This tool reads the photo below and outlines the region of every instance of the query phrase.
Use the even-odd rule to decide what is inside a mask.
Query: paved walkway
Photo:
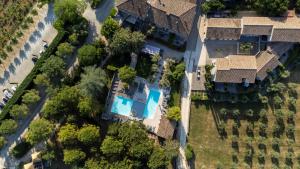
[[[183,87],[182,91],[183,91],[181,98],[181,120],[179,123],[178,131],[178,135],[180,143],[179,156],[177,162],[177,168],[182,169],[190,169],[189,165],[186,160],[184,151],[189,130],[190,107],[191,101],[191,97],[190,99],[191,93],[192,79],[194,68],[198,63],[201,53],[203,45],[203,41],[201,40],[199,32],[200,32],[200,25],[201,21],[200,14],[200,10],[197,11],[196,19],[197,19],[195,23],[194,24],[189,40],[188,39],[187,49],[184,55],[184,59],[186,64],[185,76],[183,80]],[[200,4],[200,0],[198,0],[197,4]]]

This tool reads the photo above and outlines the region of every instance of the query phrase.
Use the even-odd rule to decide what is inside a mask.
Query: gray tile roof
[[[119,10],[122,10],[134,15],[138,16],[143,19],[147,18],[153,23],[159,27],[167,29],[183,37],[183,38],[187,38],[191,31],[194,19],[196,12],[196,5],[192,3],[181,0],[148,0],[150,1],[142,0],[125,0],[117,6]]]

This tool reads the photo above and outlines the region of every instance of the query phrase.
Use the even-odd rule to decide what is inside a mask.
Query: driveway
[[[88,5],[84,13],[83,12],[83,17],[85,17],[89,22],[89,33],[88,37],[86,41],[89,43],[94,42],[92,41],[96,39],[95,38],[100,36],[101,32],[101,26],[103,22],[110,14],[111,9],[115,6],[113,5],[115,5],[113,0],[104,0],[99,6],[98,8],[94,9],[91,8],[90,4],[88,4]]]

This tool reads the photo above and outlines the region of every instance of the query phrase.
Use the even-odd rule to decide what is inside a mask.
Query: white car
[[[17,87],[17,85],[13,85],[11,88],[11,91],[14,93],[16,91]]]
[[[13,95],[12,96],[12,92],[11,94],[6,88],[4,91],[4,95],[5,97],[10,99]]]

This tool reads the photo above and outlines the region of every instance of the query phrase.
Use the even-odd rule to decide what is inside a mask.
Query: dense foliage
[[[271,16],[279,16],[283,14],[288,10],[289,0],[256,0],[255,4],[257,8],[258,12],[264,15]]]

